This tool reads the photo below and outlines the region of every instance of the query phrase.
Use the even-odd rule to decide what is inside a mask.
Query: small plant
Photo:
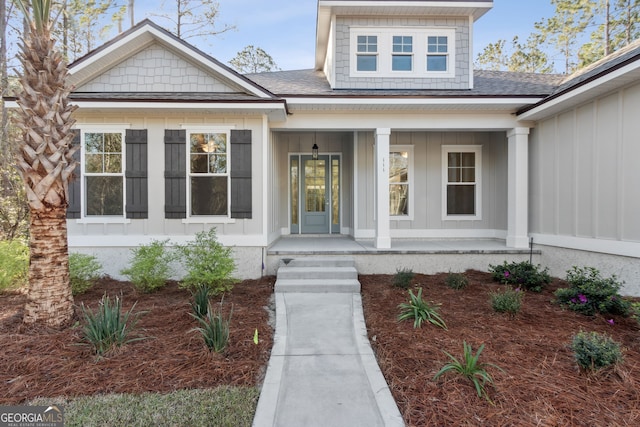
[[[633,316],[633,317],[640,325],[640,302],[632,302],[631,305],[631,312]]]
[[[227,319],[223,317],[221,306],[222,308],[222,301],[219,309],[213,309],[209,303],[206,315],[202,317],[192,314],[192,315],[198,322],[200,326],[192,330],[195,331],[199,331],[203,339],[205,344],[210,351],[215,351],[217,354],[222,352],[228,347],[230,325],[232,314],[232,309]]]
[[[29,261],[29,249],[27,245],[18,239],[12,240],[4,240],[0,241],[0,291],[17,289],[27,284]]]
[[[404,289],[408,289],[410,286],[412,281],[415,276],[415,274],[411,269],[404,268],[400,269],[397,269],[393,279],[393,286],[398,287]]]
[[[569,288],[561,288],[555,291],[555,296],[558,303],[567,307],[577,312],[587,315],[593,315],[597,313],[620,315],[628,315],[631,308],[631,303],[623,298],[618,293],[622,285],[614,275],[608,278],[602,277],[597,269],[591,267],[579,268],[574,266],[571,270],[567,271],[567,281],[570,285]]]
[[[573,336],[571,347],[574,353],[575,359],[581,369],[586,370],[594,371],[617,363],[622,360],[622,354],[620,345],[607,335],[594,332],[588,333],[582,331]]]
[[[464,341],[463,344],[463,359],[461,361],[445,351],[442,351],[452,360],[443,366],[433,378],[435,381],[442,375],[450,371],[455,372],[470,380],[474,385],[479,397],[484,397],[489,400],[485,387],[486,384],[493,384],[493,379],[486,369],[492,367],[504,372],[501,368],[493,364],[479,362],[479,358],[484,348],[484,344],[481,345],[474,356],[472,347]]]
[[[163,287],[171,276],[171,268],[170,264],[172,259],[171,255],[166,250],[165,246],[169,240],[160,241],[155,240],[147,245],[142,245],[137,248],[132,250],[133,258],[129,267],[121,271],[122,274],[128,277],[136,289],[141,292],[148,293],[153,292]]]
[[[77,253],[69,253],[69,269],[70,281],[73,295],[78,295],[84,293],[92,287],[94,283],[100,276],[102,266],[95,256]]]
[[[458,290],[465,289],[468,284],[468,280],[466,276],[462,273],[455,273],[449,272],[445,280],[446,285],[450,288]]]
[[[86,324],[83,329],[83,334],[85,341],[92,345],[97,355],[103,355],[114,348],[128,343],[145,339],[145,337],[132,337],[131,335],[139,318],[144,312],[133,313],[136,303],[131,308],[128,312],[122,313],[122,302],[120,298],[116,296],[113,302],[108,296],[104,295],[101,300],[98,308],[95,313],[90,309],[81,304],[81,309],[83,313]]]
[[[506,261],[501,265],[490,265],[489,270],[493,275],[493,279],[504,284],[516,286],[526,290],[537,292],[541,292],[543,287],[551,282],[551,278],[548,272],[548,268],[540,269],[540,265],[534,265],[526,261],[517,263],[515,262],[507,263]]]
[[[206,285],[210,287],[213,294],[217,295],[231,290],[234,282],[232,275],[235,269],[235,263],[231,255],[231,249],[223,246],[217,241],[216,232],[214,228],[206,232],[200,232],[196,234],[194,243],[178,247],[178,251],[181,256],[180,259],[187,273],[181,282],[182,286],[189,288],[199,285]]]
[[[210,305],[209,300],[211,292],[209,286],[201,284],[195,286],[191,292],[193,300],[191,303],[192,310],[194,317],[199,318],[203,318],[207,315]]]
[[[519,289],[514,289],[507,286],[503,292],[490,292],[490,300],[493,310],[500,313],[507,313],[512,316],[514,316],[520,311],[525,293]]]
[[[410,289],[409,291],[410,299],[409,303],[402,303],[398,305],[400,312],[398,316],[398,321],[414,319],[414,328],[419,328],[425,320],[446,330],[448,328],[438,312],[438,306],[430,304],[422,299],[422,288],[419,288],[416,296]]]

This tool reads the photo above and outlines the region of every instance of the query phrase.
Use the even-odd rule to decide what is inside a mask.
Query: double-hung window
[[[394,35],[392,38],[392,71],[413,71],[413,36],[402,36]]]
[[[201,131],[188,131],[187,140],[189,147],[188,169],[189,177],[188,181],[189,207],[189,216],[227,216],[229,211],[229,187],[230,183],[228,166],[229,162],[229,153],[228,148],[229,130],[219,130]]]
[[[357,35],[357,71],[362,72],[374,72],[378,70],[378,43],[377,36],[373,35]]]
[[[426,67],[427,72],[448,72],[448,54],[449,56],[448,45],[449,45],[447,36],[427,36],[427,44]]]
[[[390,147],[389,164],[389,215],[395,219],[412,219],[413,198],[412,196],[413,150],[413,146],[405,145],[393,145]]]
[[[125,181],[124,177],[125,153],[125,131],[87,131],[82,134],[84,193],[84,208],[85,216],[124,216],[124,209]]]
[[[471,146],[442,146],[443,174],[443,219],[462,219],[481,220],[481,159],[482,147],[478,145]]]

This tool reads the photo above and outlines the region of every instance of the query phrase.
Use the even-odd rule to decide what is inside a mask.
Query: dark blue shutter
[[[165,218],[171,219],[182,218],[186,218],[187,209],[186,204],[186,180],[187,176],[186,165],[186,130],[165,130]]]
[[[141,130],[127,130],[125,138],[126,154],[126,167],[125,171],[126,183],[126,205],[125,209],[127,218],[138,219],[148,218],[148,186],[147,129]]]
[[[75,134],[72,141],[72,146],[78,148],[73,155],[73,158],[77,163],[73,173],[69,180],[68,189],[68,196],[67,219],[74,219],[81,218],[81,203],[80,162],[81,150],[80,146],[81,142],[81,133],[79,129],[75,129],[71,131]]]
[[[252,166],[251,159],[252,155],[251,144],[251,130],[231,130],[230,146],[231,148],[231,166],[230,170],[231,182],[231,218],[252,218]]]

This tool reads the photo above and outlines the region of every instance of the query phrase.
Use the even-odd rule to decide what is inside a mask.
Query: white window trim
[[[395,145],[391,144],[389,149],[389,153],[406,151],[408,154],[408,178],[407,182],[408,188],[408,193],[409,207],[407,215],[390,215],[390,220],[401,221],[412,221],[414,218],[414,207],[415,203],[414,192],[414,145]],[[393,184],[390,181],[389,186]]]
[[[447,221],[456,220],[454,221],[467,220],[482,220],[482,145],[442,145],[442,155],[441,159],[442,177],[442,197],[441,201],[442,207],[442,220]],[[447,215],[447,196],[448,174],[448,154],[451,152],[471,152],[475,153],[475,184],[476,188],[475,197],[475,215]]]
[[[350,27],[350,77],[357,77],[428,78],[455,78],[456,68],[456,29],[449,27],[432,27],[428,28],[418,27]],[[378,36],[377,71],[357,71],[357,39],[359,35]],[[428,36],[446,36],[448,40],[447,65],[447,71],[427,71],[427,40]],[[413,36],[412,71],[392,71],[393,36]],[[394,53],[399,55],[403,53]]]
[[[130,219],[126,218],[126,179],[125,175],[126,167],[126,130],[131,128],[131,124],[127,123],[82,123],[77,125],[73,128],[80,130],[81,137],[80,144],[80,217],[75,222],[82,224],[125,224],[132,223]],[[123,178],[123,211],[121,216],[90,216],[86,215],[86,185],[85,180],[86,176],[85,169],[85,133],[121,133],[123,142],[122,149],[122,163],[123,169],[121,173]]]
[[[186,199],[187,207],[186,218],[182,219],[182,223],[189,224],[217,224],[236,223],[235,219],[231,218],[231,175],[230,171],[231,165],[231,130],[236,128],[232,125],[198,125],[182,124],[180,127],[186,131],[186,148],[187,152],[186,161]],[[190,139],[192,133],[225,133],[227,140],[227,172],[224,174],[195,174],[202,176],[227,176],[227,215],[212,215],[206,216],[202,215],[191,215],[191,168],[191,163]]]

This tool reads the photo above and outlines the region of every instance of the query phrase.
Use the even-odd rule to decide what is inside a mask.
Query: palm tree
[[[28,0],[15,0],[24,13],[27,25],[21,40],[19,57],[23,68],[20,78],[22,89],[17,98],[18,110],[16,123],[23,133],[17,152],[17,166],[25,184],[30,213],[30,243],[29,288],[23,321],[28,324],[41,323],[59,328],[69,322],[73,314],[73,300],[69,279],[66,216],[68,201],[68,184],[76,165],[72,156],[77,147],[72,146],[74,120],[72,114],[76,107],[69,105],[70,89],[66,82],[68,68],[52,37],[53,21],[50,16],[51,0],[31,0],[31,10],[27,4]]]

